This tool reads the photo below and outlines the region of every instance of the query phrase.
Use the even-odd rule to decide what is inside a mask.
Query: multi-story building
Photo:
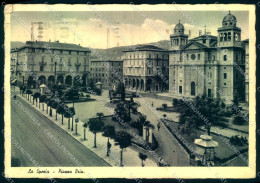
[[[138,91],[161,91],[168,90],[168,86],[169,60],[168,50],[163,49],[152,45],[141,45],[133,49],[125,50],[124,59],[124,69],[123,73],[125,81],[126,88]]]
[[[245,102],[248,106],[249,102],[249,39],[247,39],[243,41],[245,46]]]
[[[12,60],[11,64],[16,63],[12,66],[14,74],[12,78],[17,79],[19,85],[23,85],[34,88],[39,86],[41,84],[54,84],[54,82],[58,84],[62,84],[73,85],[77,83],[85,86],[88,78],[89,71],[90,53],[90,49],[83,47],[79,45],[55,42],[31,41],[27,41],[25,46],[19,48],[11,51],[11,56]]]
[[[174,29],[174,33],[170,37],[170,41],[171,43],[169,51],[170,58],[169,59],[170,64],[169,81],[171,94],[176,96],[193,97],[197,95],[204,94],[215,97],[219,97],[224,99],[233,100],[236,95],[240,100],[244,100],[245,96],[244,75],[243,71],[245,70],[245,51],[241,39],[241,29],[236,26],[236,17],[230,14],[230,12],[223,18],[222,27],[218,28],[218,36],[207,35],[205,30],[205,34],[190,40],[188,40],[188,35],[184,34],[184,26],[179,22]]]
[[[109,59],[105,61],[101,60],[93,60],[91,61],[91,65],[90,72],[91,70],[91,75],[90,75],[94,82],[101,82],[103,87],[106,88],[112,89],[112,86],[117,85],[117,83],[122,82],[123,78],[123,61],[120,59]]]

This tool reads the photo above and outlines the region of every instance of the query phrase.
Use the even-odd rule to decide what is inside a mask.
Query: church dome
[[[223,27],[230,26],[236,26],[236,24],[237,20],[235,16],[230,13],[230,10],[228,14],[228,15],[225,16],[222,21],[222,25]]]
[[[180,23],[180,19],[179,22],[175,27],[174,29],[174,33],[184,33],[184,28],[183,24]]]

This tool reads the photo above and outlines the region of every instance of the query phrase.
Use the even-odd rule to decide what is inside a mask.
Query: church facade
[[[207,35],[205,30],[205,34],[192,39],[188,39],[188,35],[184,34],[184,26],[179,22],[174,29],[174,34],[170,35],[169,62],[169,91],[171,95],[187,97],[191,98],[203,94],[212,97],[225,99],[231,101],[236,97],[240,100],[244,100],[245,96],[245,79],[244,75],[245,67],[245,51],[243,42],[241,40],[241,29],[236,26],[236,17],[229,12],[223,19],[222,25],[218,30],[218,36]]]

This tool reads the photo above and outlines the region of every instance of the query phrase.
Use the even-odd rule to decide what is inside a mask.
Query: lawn
[[[238,146],[229,145],[229,139],[225,137],[222,137],[218,135],[212,133],[211,135],[213,139],[213,140],[218,142],[218,146],[215,151],[216,151],[216,159],[222,163],[226,162],[227,160],[231,159],[236,156],[235,150],[242,151],[242,152],[246,151],[247,148],[248,150],[248,145]],[[181,135],[183,139],[184,139],[188,142],[187,144],[191,146],[194,150],[195,148],[194,140],[200,137],[200,135],[205,134],[205,132],[199,129],[193,130],[197,132],[190,134],[183,134],[182,135],[181,130],[178,129],[178,123],[172,122],[168,122],[168,125],[171,130],[176,132]],[[242,165],[245,165],[242,163],[241,161]],[[232,147],[234,150],[231,149]]]

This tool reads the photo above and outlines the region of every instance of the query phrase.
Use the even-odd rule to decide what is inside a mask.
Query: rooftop
[[[142,51],[168,51],[164,49],[153,45],[143,44],[145,45],[138,45],[132,49],[125,50],[122,52],[127,52]]]
[[[88,48],[80,46],[80,45],[68,43],[61,43],[58,41],[53,42],[41,41],[27,41],[25,46],[20,47],[19,50],[26,48],[42,48],[51,49],[62,50],[79,51],[85,51],[89,52],[92,51]]]

